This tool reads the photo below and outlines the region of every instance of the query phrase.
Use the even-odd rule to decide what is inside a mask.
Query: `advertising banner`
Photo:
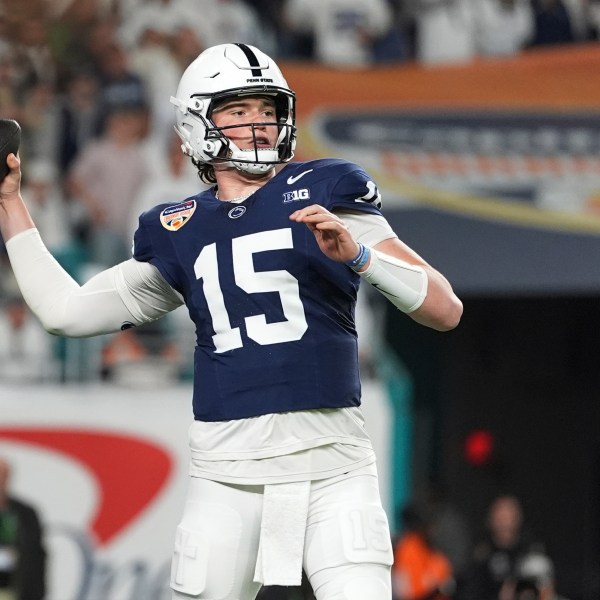
[[[48,600],[161,600],[169,598],[168,577],[175,529],[181,513],[187,478],[188,459],[187,430],[191,421],[191,390],[185,387],[151,391],[115,389],[101,386],[27,387],[8,387],[0,384],[0,455],[10,463],[12,472],[10,489],[16,496],[36,507],[44,527],[48,561]]]
[[[597,44],[529,51],[507,59],[480,59],[461,66],[427,67],[411,64],[351,72],[297,66],[286,69],[289,82],[298,94],[301,128],[298,147],[301,158],[340,156],[360,164],[373,176],[382,192],[384,213],[402,238],[447,275],[461,294],[598,293],[600,285],[595,266],[600,249],[600,90],[596,80],[600,67],[600,49]]]
[[[153,390],[102,385],[36,386],[11,386],[0,383],[0,454],[11,466],[10,492],[36,508],[44,528],[44,538],[48,556],[48,600],[170,600],[169,577],[175,530],[181,516],[188,478],[189,456],[187,434],[191,421],[191,387],[186,385]],[[392,409],[385,391],[373,380],[363,384],[364,414],[377,453],[382,499],[393,523],[391,463]]]

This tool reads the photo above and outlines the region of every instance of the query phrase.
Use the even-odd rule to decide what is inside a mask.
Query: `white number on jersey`
[[[250,316],[245,318],[246,329],[248,337],[261,345],[281,343],[300,340],[308,328],[303,305],[300,298],[298,280],[285,270],[269,271],[254,271],[253,254],[266,251],[293,248],[292,229],[286,228],[241,236],[232,240],[233,271],[236,284],[248,294],[266,292],[277,292],[280,297],[285,321],[268,323],[264,314]],[[194,269],[197,279],[202,279],[204,284],[204,292],[213,324],[215,351],[220,353],[242,347],[243,343],[239,327],[232,328],[224,297],[219,283],[219,266],[216,243],[204,247],[195,261]]]

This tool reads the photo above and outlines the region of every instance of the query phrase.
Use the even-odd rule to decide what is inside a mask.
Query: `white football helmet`
[[[176,130],[182,141],[182,151],[196,163],[207,163],[211,164],[228,162],[241,171],[258,174],[268,171],[276,164],[288,162],[294,155],[296,139],[295,112],[295,95],[290,89],[279,68],[271,58],[253,46],[232,43],[214,46],[202,52],[187,68],[182,76],[175,97],[171,97],[171,102],[176,108]],[[211,118],[215,104],[226,98],[252,95],[273,97],[275,103],[277,124],[279,131],[276,147],[271,149],[257,148],[255,139],[254,149],[244,150],[237,147],[225,134],[230,127],[217,128]],[[258,123],[240,125],[254,129]]]

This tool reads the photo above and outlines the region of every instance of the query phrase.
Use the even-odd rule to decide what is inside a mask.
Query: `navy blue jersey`
[[[345,208],[379,215],[379,192],[370,177],[357,165],[342,160],[326,159],[289,164],[265,185],[239,205],[216,200],[213,188],[177,204],[162,204],[142,214],[135,237],[134,258],[154,264],[171,286],[182,294],[196,328],[195,364],[193,405],[195,420],[221,421],[296,410],[355,406],[360,404],[360,387],[354,310],[360,277],[345,265],[328,259],[321,251],[307,225],[290,221],[289,215],[299,208],[318,203],[330,210]]]

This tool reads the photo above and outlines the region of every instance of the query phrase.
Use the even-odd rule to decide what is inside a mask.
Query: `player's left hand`
[[[338,262],[347,262],[353,260],[359,252],[359,246],[352,236],[345,223],[338,217],[320,205],[311,205],[296,211],[289,216],[291,220],[301,223],[305,223],[313,233],[322,252],[331,259]]]

